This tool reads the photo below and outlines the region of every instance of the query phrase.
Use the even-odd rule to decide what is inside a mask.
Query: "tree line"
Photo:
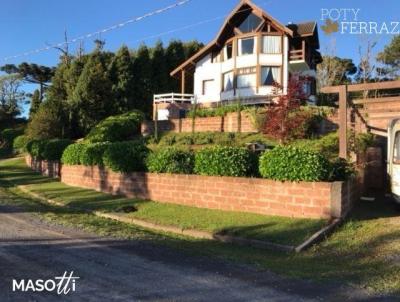
[[[135,109],[140,110],[150,117],[152,113],[152,106],[153,94],[160,93],[175,92],[180,90],[180,80],[170,77],[170,72],[200,49],[203,45],[197,41],[183,42],[174,39],[165,47],[160,41],[153,47],[142,45],[137,49],[133,50],[123,46],[115,53],[104,50],[104,42],[98,40],[95,48],[91,53],[85,54],[80,53],[76,55],[62,54],[59,64],[54,68],[25,63],[18,65],[6,65],[0,68],[9,75],[5,77],[14,77],[19,84],[23,81],[38,84],[39,88],[29,95],[31,106],[27,134],[32,137],[40,138],[66,137],[75,139],[85,136],[93,126],[108,116],[124,113]],[[10,113],[10,120],[20,113],[17,104],[19,100],[14,100],[14,112]],[[187,92],[192,90],[193,82],[187,80]],[[27,96],[20,94],[20,99]]]

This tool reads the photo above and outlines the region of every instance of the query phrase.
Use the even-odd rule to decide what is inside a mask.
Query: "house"
[[[316,88],[316,67],[322,60],[319,50],[319,41],[317,23],[313,21],[302,23],[283,25],[267,13],[248,0],[242,0],[227,18],[215,39],[194,55],[171,72],[171,76],[181,79],[181,92],[158,95],[154,95],[154,103],[160,120],[179,117],[194,102],[205,107],[212,107],[238,100],[246,104],[268,104],[276,94],[274,83],[278,83],[284,88],[281,93],[285,93],[290,76],[296,74],[307,78],[305,89],[311,100],[315,100]],[[189,78],[194,80],[194,94],[189,94],[185,89],[185,83]]]

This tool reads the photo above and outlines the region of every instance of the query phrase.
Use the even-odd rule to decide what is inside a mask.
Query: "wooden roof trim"
[[[293,31],[279,22],[249,0],[241,0],[240,2],[229,15],[224,22],[222,26],[215,39],[194,55],[175,69],[169,74],[172,76],[176,76],[180,70],[184,69],[187,65],[196,60],[202,56],[216,45],[219,45],[219,40],[227,26],[231,26],[230,21],[241,9],[244,5],[248,5],[252,11],[254,11],[265,19],[267,19],[276,27],[283,32],[293,37]]]

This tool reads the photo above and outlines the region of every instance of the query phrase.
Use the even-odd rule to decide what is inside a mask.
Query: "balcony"
[[[193,103],[195,98],[193,94],[187,94],[173,93],[170,93],[166,94],[155,94],[153,98],[154,104],[189,104]]]

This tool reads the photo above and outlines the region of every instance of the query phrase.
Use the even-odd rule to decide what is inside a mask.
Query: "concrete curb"
[[[108,213],[97,211],[85,211],[99,217],[113,220],[134,225],[153,230],[172,233],[178,235],[182,235],[198,239],[214,240],[219,242],[228,243],[246,246],[252,246],[257,248],[287,252],[294,252],[299,253],[322,241],[338,227],[343,221],[343,219],[336,219],[330,224],[317,232],[301,244],[297,246],[278,244],[266,241],[250,239],[217,233],[213,233],[209,232],[190,229],[183,229],[178,227],[161,225],[135,218],[125,216],[122,214]],[[31,191],[25,185],[18,185],[17,188],[35,198],[55,206],[73,209],[84,210],[77,208],[71,207],[55,200],[49,199]]]

